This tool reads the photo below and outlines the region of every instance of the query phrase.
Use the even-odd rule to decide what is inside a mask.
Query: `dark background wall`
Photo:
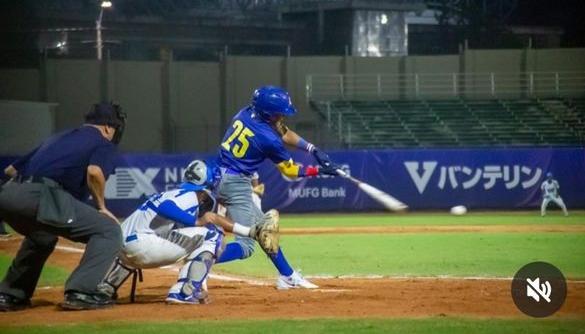
[[[530,50],[467,50],[462,55],[368,58],[335,56],[329,57],[261,57],[229,56],[222,62],[189,62],[173,61],[165,62],[111,61],[102,66],[94,60],[47,59],[39,68],[25,69],[0,69],[0,99],[57,103],[54,112],[56,130],[77,126],[92,104],[104,98],[120,103],[129,116],[129,123],[122,150],[135,152],[209,152],[215,150],[226,123],[237,110],[245,106],[255,88],[262,85],[278,85],[287,88],[301,112],[288,122],[310,141],[326,146],[331,137],[323,128],[323,120],[311,110],[307,100],[307,79],[310,74],[380,74],[435,73],[482,72],[569,71],[585,72],[585,49]],[[0,154],[6,149],[0,146]]]

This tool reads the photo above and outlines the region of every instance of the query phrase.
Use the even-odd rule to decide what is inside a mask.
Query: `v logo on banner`
[[[418,171],[420,163],[413,161],[405,161],[404,164],[419,193],[422,194],[426,188],[431,177],[438,163],[437,161],[426,161],[422,163],[423,171],[420,175]]]

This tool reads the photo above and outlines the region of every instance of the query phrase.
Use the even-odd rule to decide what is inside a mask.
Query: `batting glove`
[[[328,154],[315,147],[312,153],[315,158],[319,164],[323,167],[328,167],[333,163],[328,155]]]
[[[337,169],[340,169],[340,166],[330,162],[328,166],[321,166],[319,169],[319,174],[321,175],[325,175],[338,176]]]

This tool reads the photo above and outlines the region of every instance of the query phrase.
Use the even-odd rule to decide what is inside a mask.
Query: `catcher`
[[[262,217],[262,221],[256,222],[249,227],[231,221],[214,213],[216,202],[211,192],[219,180],[219,171],[217,167],[196,159],[188,165],[183,176],[184,183],[177,189],[153,195],[139,208],[122,223],[124,246],[118,258],[100,285],[100,290],[115,298],[116,292],[135,268],[154,268],[176,263],[184,260],[185,264],[181,268],[177,282],[171,287],[166,299],[166,303],[183,304],[203,304],[208,302],[208,293],[203,284],[212,266],[223,249],[222,243],[225,230],[238,235],[255,239],[267,253],[277,253],[279,240],[278,227],[279,216],[277,211],[271,210]]]

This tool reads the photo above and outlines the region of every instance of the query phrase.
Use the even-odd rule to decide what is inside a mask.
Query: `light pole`
[[[102,51],[103,45],[102,36],[101,31],[102,33],[102,21],[104,9],[108,9],[112,7],[112,2],[110,1],[101,1],[100,6],[100,11],[98,17],[96,21],[96,39],[97,59],[101,61],[102,59]]]

